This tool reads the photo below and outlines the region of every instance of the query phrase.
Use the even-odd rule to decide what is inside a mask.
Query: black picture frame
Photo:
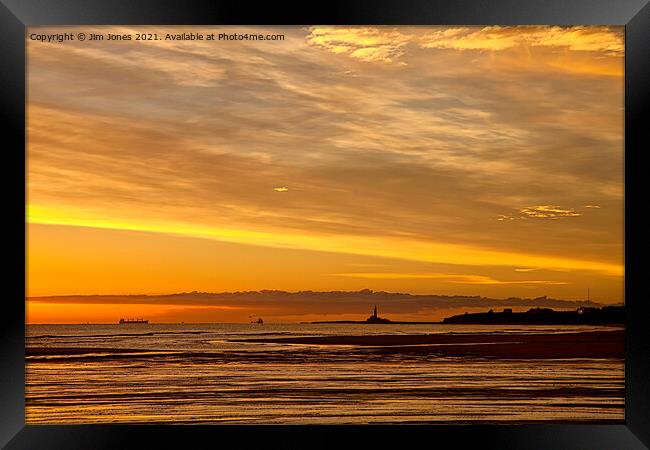
[[[0,87],[2,120],[7,130],[3,137],[3,157],[10,156],[1,181],[5,184],[5,240],[9,249],[6,262],[1,334],[2,356],[0,360],[0,444],[8,449],[139,448],[196,448],[201,440],[211,447],[227,445],[302,448],[340,446],[352,437],[365,445],[468,447],[546,449],[638,449],[650,447],[650,353],[647,299],[642,297],[644,272],[642,250],[647,247],[642,208],[635,207],[644,201],[640,189],[643,152],[650,148],[648,117],[650,58],[650,9],[649,0],[426,0],[327,1],[320,4],[267,2],[254,5],[244,1],[222,1],[120,0],[96,2],[85,0],[0,0]],[[626,384],[625,423],[620,425],[541,424],[531,425],[335,426],[108,426],[25,426],[25,357],[24,353],[25,321],[25,282],[25,28],[34,25],[88,25],[93,24],[185,24],[308,25],[312,24],[425,25],[626,25],[625,88],[625,236],[626,338],[625,380]]]

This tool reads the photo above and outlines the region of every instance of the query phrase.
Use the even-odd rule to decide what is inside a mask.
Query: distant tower
[[[589,305],[590,301],[590,288],[588,288],[588,297],[587,302]]]
[[[373,317],[377,318],[377,308],[375,304],[374,309]]]

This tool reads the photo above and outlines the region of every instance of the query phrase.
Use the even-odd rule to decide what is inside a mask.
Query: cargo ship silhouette
[[[119,322],[119,324],[148,324],[149,321],[144,319],[127,319],[121,318]]]

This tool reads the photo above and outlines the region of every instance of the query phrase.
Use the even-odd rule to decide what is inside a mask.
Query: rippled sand
[[[27,344],[27,423],[346,423],[535,422],[539,421],[622,422],[624,418],[624,371],[622,331],[591,327],[502,327],[429,325],[425,326],[307,325],[208,324],[204,325],[113,325],[29,326]]]

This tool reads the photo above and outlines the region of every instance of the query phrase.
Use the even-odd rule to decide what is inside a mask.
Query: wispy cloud
[[[371,273],[369,272],[357,272],[353,273],[343,273],[331,274],[334,276],[357,278],[378,279],[427,279],[462,284],[499,285],[517,284],[540,285],[565,285],[569,283],[555,280],[499,280],[488,276],[480,275],[470,275],[443,273],[402,273],[380,272]]]
[[[464,50],[497,51],[509,49],[516,47],[550,47],[582,52],[597,52],[614,56],[622,56],[624,51],[624,44],[621,33],[606,27],[586,27],[582,26],[566,27],[511,27],[491,26],[478,29],[469,27],[459,28],[449,28],[429,33],[420,40],[421,45],[426,48],[435,48]]]
[[[622,57],[624,50],[623,36],[620,30],[607,27],[587,27],[583,26],[563,27],[558,26],[550,27],[529,26],[511,27],[494,26],[482,27],[435,27],[430,31],[422,32],[416,28],[314,26],[309,29],[310,33],[308,38],[310,45],[323,48],[335,54],[342,54],[368,62],[394,63],[403,61],[408,44],[416,48],[467,51],[500,51],[521,49],[542,48],[565,51],[598,53],[606,57]]]
[[[393,62],[404,53],[403,47],[413,38],[395,29],[368,27],[342,27],[316,26],[310,28],[308,39],[310,45],[321,47],[335,54],[345,54],[351,57],[368,62],[381,62],[388,63]]]
[[[559,206],[549,205],[541,205],[539,206],[526,207],[519,209],[522,216],[529,218],[552,219],[563,217],[578,217],[582,215],[571,208],[564,208]]]
[[[554,205],[540,205],[538,206],[525,207],[518,209],[518,215],[499,215],[497,218],[498,221],[508,221],[520,219],[555,219],[569,217],[580,217],[582,214],[573,209]]]
[[[171,233],[258,246],[391,258],[415,263],[482,267],[466,269],[502,281],[518,266],[622,277],[622,214],[597,214],[585,204],[622,212],[623,190],[623,97],[621,45],[624,29],[603,27],[310,27],[274,27],[272,32],[286,34],[284,42],[233,43],[173,42],[134,43],[106,41],[89,44],[48,45],[28,41],[27,182],[30,222]],[[443,273],[446,269],[415,266],[407,270]],[[134,27],[120,27],[112,32],[138,32]],[[148,32],[167,32],[163,27],[149,27]]]

